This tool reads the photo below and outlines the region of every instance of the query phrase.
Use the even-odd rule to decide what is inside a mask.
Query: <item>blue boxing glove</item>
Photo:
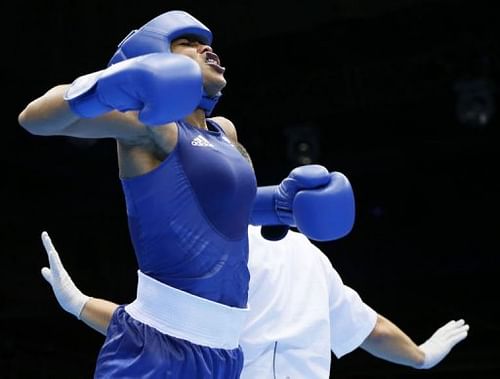
[[[257,188],[257,193],[252,211],[250,223],[256,225],[284,225],[295,226],[295,222],[293,214],[293,206],[294,198],[298,191],[305,189],[310,189],[320,187],[329,183],[330,177],[328,170],[324,167],[319,165],[305,165],[293,169],[288,176],[277,186],[261,186]]]
[[[348,180],[343,174],[337,172],[329,173],[327,169],[319,165],[305,165],[295,169],[277,186],[269,186],[259,187],[249,223],[256,225],[285,225],[295,227],[310,239],[321,241],[333,240],[343,237],[353,228],[355,210],[352,189]],[[278,234],[285,235],[282,229]]]
[[[195,61],[183,55],[167,53],[153,53],[122,61],[103,70],[79,77],[74,81],[65,94],[65,98],[73,112],[83,118],[90,118],[99,116],[113,110],[124,111],[134,110],[139,112],[139,120],[145,124],[151,126],[160,125],[183,118],[195,110],[200,102],[203,92],[203,83],[201,69]]]
[[[305,235],[311,239],[318,241],[324,241],[335,240],[345,236],[351,231],[354,224],[355,216],[355,201],[353,191],[349,181],[346,176],[338,172],[333,172],[329,174],[330,180],[328,184],[319,188],[299,191],[294,198],[293,207],[293,214],[297,228]]]

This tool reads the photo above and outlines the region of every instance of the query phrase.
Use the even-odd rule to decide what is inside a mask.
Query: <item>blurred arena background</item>
[[[3,197],[0,329],[0,377],[6,379],[33,378],[90,378],[103,337],[61,310],[39,272],[47,259],[39,238],[43,229],[49,232],[75,282],[84,292],[123,303],[132,300],[135,294],[135,260],[127,229],[124,203],[117,172],[114,141],[35,137],[18,126],[16,116],[29,101],[57,83],[71,82],[76,76],[104,67],[119,41],[132,29],[164,11],[183,8],[208,25],[214,33],[214,47],[227,71],[228,85],[215,113],[230,117],[238,128],[239,138],[252,156],[260,185],[274,184],[299,164],[318,163],[349,176],[357,199],[357,219],[353,232],[342,240],[319,244],[347,284],[355,289],[369,305],[395,322],[419,344],[446,320],[463,317],[471,326],[470,335],[441,364],[429,371],[418,371],[381,361],[360,350],[332,363],[332,377],[339,379],[372,378],[500,378],[498,279],[500,272],[498,249],[499,225],[498,172],[500,24],[495,0],[343,0],[299,2],[149,1],[128,5],[121,1],[49,2],[17,2],[4,15],[13,25],[3,30],[4,105],[7,115],[2,127]]]

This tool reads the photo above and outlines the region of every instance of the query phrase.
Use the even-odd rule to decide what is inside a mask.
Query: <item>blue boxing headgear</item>
[[[160,15],[148,22],[139,29],[131,31],[120,43],[117,50],[111,59],[108,65],[112,65],[121,61],[146,54],[162,52],[171,52],[171,44],[173,40],[185,36],[195,36],[201,43],[209,45],[212,43],[212,33],[207,27],[195,18],[186,12],[177,10],[167,12]],[[204,91],[199,107],[204,110],[208,117],[212,111],[222,94],[220,92],[214,96],[208,96]]]

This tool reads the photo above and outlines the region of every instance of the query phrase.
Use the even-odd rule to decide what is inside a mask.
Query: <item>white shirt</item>
[[[344,284],[326,256],[302,234],[290,230],[284,239],[275,242],[266,240],[260,235],[260,227],[249,226],[250,253],[249,258],[250,279],[249,300],[250,311],[240,341],[244,354],[244,367],[241,379],[324,379],[330,376],[331,350],[339,358],[358,347],[374,328],[377,316],[376,312],[363,302],[356,292]]]

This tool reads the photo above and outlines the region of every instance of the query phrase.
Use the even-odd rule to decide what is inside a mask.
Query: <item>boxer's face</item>
[[[211,47],[200,42],[194,38],[184,37],[173,41],[171,45],[171,51],[174,53],[185,55],[196,61],[199,65],[202,72],[205,90],[208,95],[215,95],[225,87],[226,83],[224,76],[225,67],[221,66],[219,58],[213,51]]]

